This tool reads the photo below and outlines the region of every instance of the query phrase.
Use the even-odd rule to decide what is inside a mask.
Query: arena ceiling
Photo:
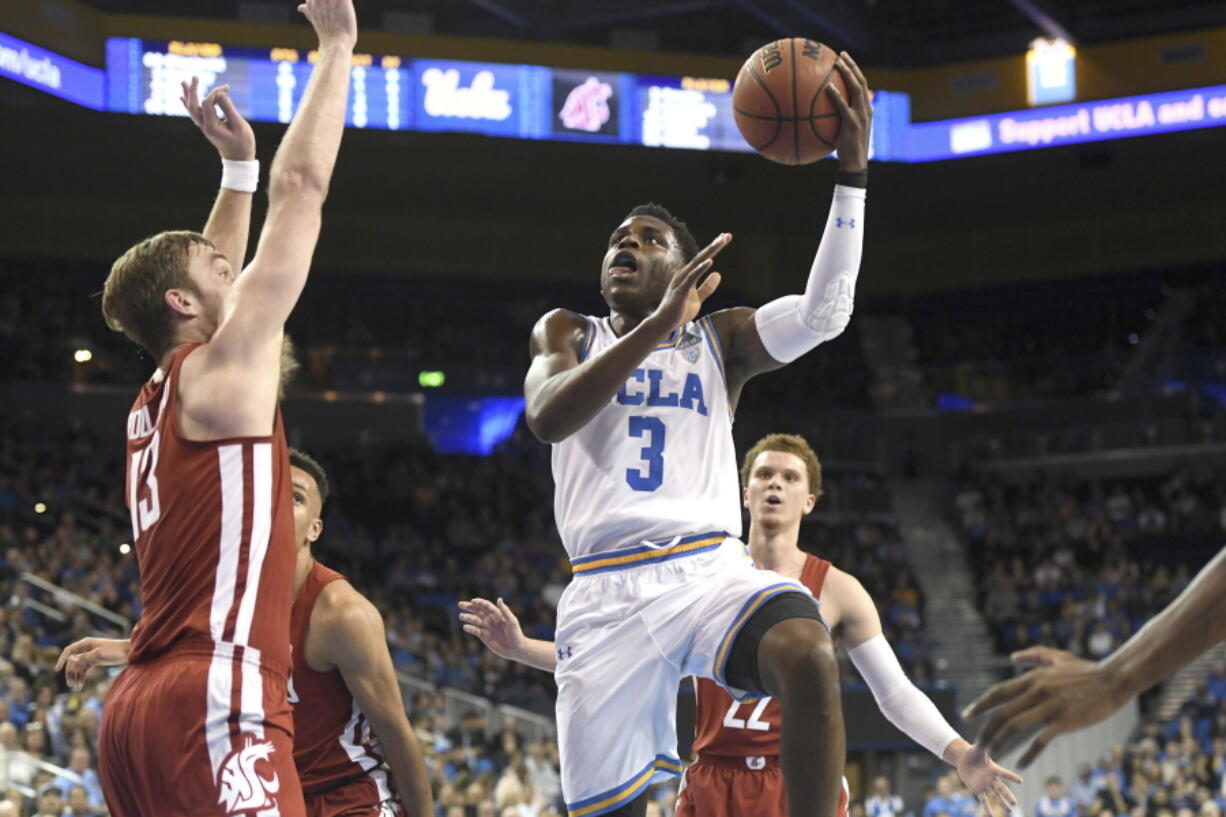
[[[922,65],[1020,53],[1034,37],[1062,35],[1079,45],[1226,24],[1226,3],[1221,0],[360,0],[363,26],[426,33],[504,38],[730,55],[744,54],[761,43],[779,36],[802,34],[851,51],[867,64],[897,66]],[[294,5],[283,0],[87,0],[91,5],[114,12],[275,21]]]

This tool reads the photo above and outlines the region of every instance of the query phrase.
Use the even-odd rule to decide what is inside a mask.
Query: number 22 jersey
[[[611,400],[586,425],[552,448],[552,462],[555,485],[555,518],[564,545],[571,560],[646,542],[667,544],[672,538],[698,532],[721,531],[735,537],[741,533],[740,501],[730,405],[724,373],[724,354],[709,315],[677,329],[648,355]],[[590,359],[618,341],[608,317],[587,317],[579,360]]]

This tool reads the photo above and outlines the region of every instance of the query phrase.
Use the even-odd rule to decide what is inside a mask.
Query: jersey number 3
[[[771,698],[765,697],[758,700],[748,719],[743,719],[736,717],[742,702],[734,700],[724,718],[723,725],[728,728],[735,728],[759,731],[769,731],[772,725],[768,722],[760,719]]]
[[[626,481],[633,490],[648,492],[657,490],[662,484],[664,465],[663,451],[665,443],[666,429],[663,421],[656,417],[644,416],[630,416],[629,421],[629,437],[646,438],[647,443],[640,451],[641,458],[646,464],[646,473],[641,469],[627,468],[626,473]]]

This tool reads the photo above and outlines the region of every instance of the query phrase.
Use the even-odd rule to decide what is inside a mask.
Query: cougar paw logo
[[[271,756],[274,750],[273,743],[266,741],[257,742],[248,734],[241,748],[236,749],[223,762],[218,775],[219,802],[225,807],[227,814],[236,815],[276,807],[274,796],[279,791],[279,781],[276,773],[271,770]],[[266,777],[256,766],[262,761],[271,775]]]

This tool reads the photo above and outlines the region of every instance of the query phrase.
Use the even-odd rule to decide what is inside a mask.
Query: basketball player
[[[992,813],[1004,815],[1017,800],[1003,781],[1021,779],[990,760],[985,753],[960,738],[927,697],[909,681],[884,637],[876,606],[859,581],[826,561],[800,551],[798,544],[800,524],[821,496],[821,467],[816,455],[802,437],[774,433],[758,441],[745,456],[741,471],[744,504],[750,514],[749,549],[756,567],[798,580],[820,600],[823,619],[830,626],[869,685],[885,716],[912,739],[956,767],[965,783]],[[781,709],[771,697],[740,703],[710,679],[696,679],[696,760],[686,771],[677,806],[677,817],[739,817],[750,814],[774,817],[787,816],[785,790],[779,766]],[[553,669],[556,657],[554,643],[525,638],[513,614],[500,598],[496,606],[481,598],[462,603],[464,627],[501,656],[544,669]],[[845,780],[838,814],[847,814]]]
[[[1019,761],[1023,768],[1029,765],[1056,736],[1094,724],[1117,712],[1126,703],[1226,638],[1226,549],[1222,550],[1206,565],[1176,599],[1108,657],[1098,662],[1084,660],[1066,651],[1039,646],[1016,653],[1011,657],[1018,666],[1040,667],[1017,678],[997,684],[964,710],[965,718],[991,713],[980,733],[980,743],[999,753],[1009,751],[1032,733],[1041,729]]]
[[[341,139],[356,26],[352,0],[308,0],[299,7],[319,34],[319,57],[299,109],[282,142],[270,171],[268,212],[255,257],[241,276],[236,273],[241,257],[228,258],[208,233],[166,232],[138,243],[116,261],[104,286],[102,308],[108,324],[141,345],[159,364],[129,414],[126,489],[141,576],[142,616],[133,633],[128,666],[109,693],[99,741],[99,770],[110,813],[117,817],[261,814],[298,816],[306,814],[292,756],[292,717],[285,693],[290,670],[289,631],[295,561],[289,465],[278,401],[284,323],[305,283],[320,226],[322,208]],[[253,178],[223,177],[223,186],[245,192],[220,194],[213,218],[234,206],[229,200],[253,191]]]
[[[686,226],[658,204],[635,207],[610,236],[599,281],[611,315],[597,318],[557,309],[542,316],[531,336],[532,363],[525,382],[527,424],[538,438],[554,445],[555,515],[575,576],[560,600],[557,635],[557,711],[564,797],[572,817],[643,814],[645,788],[656,778],[680,772],[674,724],[676,685],[687,674],[711,678],[742,695],[772,696],[782,708],[781,757],[791,817],[835,817],[845,751],[836,662],[830,637],[811,594],[796,580],[752,568],[741,543],[731,413],[748,378],[781,366],[841,332],[849,321],[862,244],[871,102],[867,82],[846,53],[836,63],[848,86],[848,100],[828,86],[842,119],[837,145],[840,167],[827,226],[803,294],[780,298],[758,309],[741,307],[698,318],[699,308],[720,282],[711,262],[731,238],[724,233],[701,252]]]
[[[293,710],[294,735],[293,758],[305,797],[307,814],[317,817],[432,817],[433,807],[430,784],[416,737],[408,721],[386,642],[386,635],[379,612],[341,576],[316,561],[310,549],[323,531],[322,508],[330,489],[325,471],[312,457],[295,449],[288,450],[297,558],[294,577],[295,595],[291,619],[293,673],[287,691]],[[87,638],[66,647],[58,662],[71,686],[78,688],[91,667],[124,664],[130,644],[127,640]]]

